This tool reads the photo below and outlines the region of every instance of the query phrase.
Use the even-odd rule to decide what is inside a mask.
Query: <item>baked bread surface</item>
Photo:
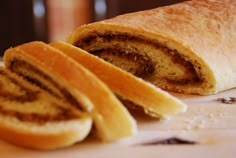
[[[235,44],[236,38],[235,34],[236,26],[236,1],[232,0],[193,0],[169,6],[117,16],[113,18],[79,27],[71,33],[67,40],[70,43],[97,55],[106,60],[151,82],[160,87],[171,91],[187,93],[210,94],[236,87],[236,84],[236,53],[236,48]]]

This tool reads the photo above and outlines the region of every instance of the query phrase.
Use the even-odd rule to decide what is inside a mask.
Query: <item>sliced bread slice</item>
[[[18,46],[7,50],[4,55],[4,63],[6,68],[22,76],[31,82],[46,90],[55,96],[62,99],[71,104],[77,109],[88,113],[92,116],[98,135],[102,140],[109,141],[116,140],[124,137],[131,136],[136,133],[137,129],[135,121],[128,111],[108,87],[91,72],[70,58],[60,51],[42,42],[35,41]]]
[[[17,145],[37,149],[52,149],[66,147],[85,139],[90,132],[92,125],[92,120],[90,116],[86,114],[74,109],[74,107],[60,99],[44,91],[28,82],[21,77],[12,72],[0,66],[0,138]]]

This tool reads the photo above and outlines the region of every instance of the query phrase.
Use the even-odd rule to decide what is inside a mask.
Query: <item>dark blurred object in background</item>
[[[39,16],[35,18],[34,11],[34,7],[33,9],[34,1],[32,0],[3,0],[1,1],[0,12],[0,17],[1,21],[0,30],[0,53],[2,56],[4,52],[7,48],[11,47],[27,42],[35,40],[40,40],[47,41],[47,28],[46,11],[42,12],[41,19]],[[37,32],[35,28],[35,24],[36,25],[40,28],[40,32]],[[42,6],[44,6],[44,0],[41,0]]]
[[[33,21],[32,14],[32,1],[30,0],[18,1],[20,0],[3,0],[2,2],[1,0],[0,15],[1,22],[0,35],[0,50],[2,55],[3,51],[9,47],[20,44],[24,42],[30,41],[34,39],[34,35],[33,24],[32,19]]]
[[[175,3],[185,1],[183,0],[2,0],[0,8],[0,18],[1,22],[0,29],[0,55],[2,55],[7,48],[12,47],[28,42],[38,40],[46,42],[57,40],[64,40],[67,35],[77,27],[80,25],[113,17],[120,14],[154,8],[161,6],[168,5]]]

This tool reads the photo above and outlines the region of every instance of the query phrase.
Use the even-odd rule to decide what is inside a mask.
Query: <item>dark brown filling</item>
[[[27,80],[32,83],[47,91],[53,95],[58,98],[62,98],[60,97],[63,96],[62,100],[63,99],[70,103],[72,105],[79,109],[79,110],[84,111],[84,110],[80,103],[76,100],[72,94],[56,82],[48,75],[44,73],[38,69],[26,62],[22,60],[14,59],[16,60],[12,60],[10,65],[9,68],[11,71],[15,72],[21,76],[22,76]],[[33,72],[39,75],[40,77],[45,79],[46,80],[56,88],[59,90],[62,95],[60,96],[57,94],[51,89],[49,87],[32,76],[27,76],[26,74],[22,73],[20,69],[22,68],[23,67],[29,71]]]
[[[31,113],[27,113],[15,111],[14,110],[4,109],[1,104],[0,107],[0,114],[4,116],[8,116],[16,118],[21,121],[28,122],[33,122],[42,125],[46,123],[47,122],[56,122],[69,120],[79,118],[79,116],[74,113],[70,110],[66,108],[62,108],[61,106],[55,104],[50,106],[54,106],[58,111],[60,111],[55,114],[47,114]]]
[[[1,87],[5,86],[7,85],[2,85],[4,84],[0,82],[0,96],[4,98],[5,98],[5,100],[15,101],[23,103],[26,102],[31,102],[38,99],[38,95],[39,91],[34,91],[25,87],[25,86],[21,84],[18,80],[13,77],[9,76],[8,73],[4,72],[5,71],[0,70],[0,75],[2,75],[8,78],[8,80],[12,83],[14,83],[14,85],[18,85],[18,86],[23,93],[20,95],[14,94],[16,93],[12,93],[5,91],[3,91]]]
[[[170,51],[168,53],[171,58],[171,59],[174,64],[169,66],[175,66],[175,64],[182,66],[184,68],[185,74],[188,74],[188,77],[181,79],[177,79],[165,78],[168,82],[176,84],[182,85],[190,83],[190,84],[197,83],[201,83],[203,82],[203,78],[201,78],[201,75],[199,75],[194,67],[194,65],[190,62],[186,60],[184,60],[176,50],[172,51],[170,49],[166,49],[166,52]]]
[[[90,53],[95,54],[100,57],[101,57],[109,62],[109,59],[103,58],[102,55],[105,55],[103,54],[110,56],[110,55],[115,56],[119,56],[119,58],[123,58],[129,60],[127,61],[132,62],[136,65],[136,69],[132,73],[137,76],[144,78],[147,77],[152,74],[155,68],[154,69],[154,64],[153,64],[151,59],[148,57],[141,54],[139,54],[135,52],[130,52],[116,48],[110,49],[111,48],[107,49],[103,49],[94,51],[90,51]],[[117,66],[119,66],[118,64]]]
[[[80,117],[79,116],[72,112],[69,108],[65,108],[54,102],[53,105],[50,105],[54,107],[54,109],[58,111],[56,114],[47,114],[31,113],[27,113],[11,110],[6,108],[7,106],[4,109],[3,103],[4,102],[0,103],[0,114],[4,116],[7,116],[14,117],[21,121],[37,123],[41,125],[49,121],[54,122],[64,120],[68,120],[76,118]],[[14,104],[14,103],[18,104],[22,104],[22,108],[24,108],[24,103],[37,101],[37,99],[40,99],[39,96],[40,91],[30,89],[26,87],[20,82],[16,79],[8,74],[8,73],[1,70],[0,71],[0,75],[4,76],[4,78],[8,79],[10,83],[12,83],[18,87],[21,93],[21,94],[12,93],[1,88],[1,87],[5,86],[0,81],[0,98],[2,98],[2,100],[8,101]],[[13,106],[15,105],[10,105]]]
[[[180,79],[164,78],[166,81],[171,83],[178,84],[182,85],[192,83],[198,83],[203,82],[203,78],[201,78],[201,75],[197,73],[196,69],[200,69],[198,68],[195,69],[193,64],[191,62],[184,59],[177,50],[173,50],[162,44],[153,40],[147,39],[143,37],[137,36],[130,36],[129,34],[125,34],[109,32],[102,34],[95,32],[90,34],[86,37],[74,43],[74,45],[83,49],[84,49],[89,52],[98,56],[101,56],[102,53],[108,53],[123,58],[127,58],[127,59],[137,63],[138,67],[134,74],[138,76],[143,78],[147,77],[155,72],[155,71],[158,72],[158,70],[155,70],[154,63],[153,63],[151,58],[147,56],[141,55],[138,50],[130,52],[124,48],[114,47],[107,48],[97,49],[92,48],[93,43],[94,43],[98,44],[99,42],[103,43],[108,43],[114,40],[115,41],[119,41],[123,43],[128,42],[132,42],[141,43],[147,45],[149,45],[157,49],[162,50],[162,52],[167,54],[173,62],[175,64],[183,66],[185,69],[187,75],[188,73],[188,77]]]

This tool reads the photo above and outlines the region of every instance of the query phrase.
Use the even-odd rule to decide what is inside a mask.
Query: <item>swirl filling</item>
[[[79,115],[73,112],[71,108],[64,107],[55,101],[49,101],[51,100],[46,101],[48,96],[45,97],[42,91],[37,89],[33,89],[26,85],[20,81],[15,77],[8,72],[1,69],[0,70],[0,115],[18,119],[18,120],[26,122],[32,122],[41,125],[45,124],[47,122],[53,122],[69,120],[79,118]],[[47,112],[42,112],[43,109]],[[43,103],[48,105],[42,105]],[[45,102],[43,101],[45,98]]]
[[[197,66],[197,63],[192,63],[187,57],[182,55],[176,49],[171,49],[164,44],[154,40],[148,39],[142,36],[137,36],[131,35],[127,33],[121,33],[111,32],[107,31],[109,32],[103,33],[95,32],[91,33],[75,42],[74,41],[74,45],[100,57],[109,62],[137,76],[149,81],[153,82],[155,75],[155,80],[159,79],[169,84],[177,85],[196,84],[202,83],[204,79],[201,74],[201,70],[200,66]]]
[[[51,94],[58,98],[62,99],[74,106],[78,109],[82,111],[86,111],[85,110],[81,105],[77,99],[65,88],[64,88],[50,77],[50,76],[46,74],[37,68],[30,64],[25,61],[17,59],[13,59],[10,64],[9,69],[14,72],[15,72],[26,79],[28,81],[34,84],[47,91]]]
[[[137,52],[132,52],[114,48],[114,49],[109,48],[107,49],[102,49],[94,51],[92,51],[89,53],[95,54],[107,61],[122,68],[127,70],[129,72],[137,76],[142,77],[144,78],[153,73],[154,69],[154,66],[150,58],[141,54],[135,53]],[[116,61],[114,57],[119,57],[119,63],[116,64]],[[126,66],[129,65],[129,67]]]

